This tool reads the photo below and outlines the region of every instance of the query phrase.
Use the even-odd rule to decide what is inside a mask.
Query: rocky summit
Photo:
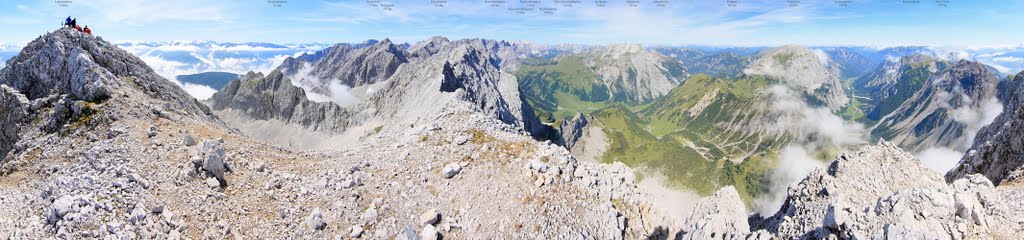
[[[534,140],[514,115],[502,115],[500,108],[515,108],[496,90],[501,74],[481,72],[491,65],[484,50],[466,45],[453,46],[421,70],[431,81],[389,83],[401,86],[426,85],[424,89],[440,97],[411,121],[382,127],[359,143],[325,151],[300,151],[255,140],[226,125],[205,107],[169,81],[158,76],[139,59],[100,39],[70,30],[59,30],[36,39],[2,71],[4,158],[0,186],[0,238],[157,238],[162,239],[225,238],[418,238],[532,237],[612,239],[641,238],[656,228],[672,228],[650,207],[649,198],[638,190],[632,170],[621,164],[601,164],[577,161],[561,146]],[[252,73],[224,88],[231,91],[262,88],[266,92],[285,92],[287,82],[266,82],[268,78],[278,78],[276,71],[268,76]],[[278,100],[234,98],[223,99],[261,105]],[[438,214],[431,219],[420,220],[425,211]],[[493,74],[492,83],[479,78]],[[75,72],[96,73],[81,78]],[[71,68],[63,62],[80,61]]]
[[[1013,86],[1013,93],[1003,93],[1003,113],[980,132],[969,152],[949,174],[936,173],[896,144],[884,140],[847,151],[788,186],[781,209],[769,215],[751,214],[746,187],[724,186],[697,200],[685,211],[664,207],[657,188],[644,185],[648,176],[622,162],[596,162],[576,158],[597,142],[592,126],[614,127],[617,122],[578,113],[557,125],[541,124],[512,72],[523,59],[548,53],[536,46],[481,39],[450,40],[437,37],[413,45],[393,44],[389,40],[340,45],[291,59],[268,73],[250,72],[229,83],[206,102],[195,100],[173,82],[161,77],[138,58],[94,35],[63,28],[31,41],[0,73],[0,239],[92,238],[131,239],[565,239],[1015,239],[1024,228],[1024,191],[1016,183],[1021,172],[1019,131],[1023,72],[999,86]],[[838,83],[838,70],[824,53],[792,46],[763,52],[744,74],[766,76],[822,100],[824,106],[836,108],[848,103]],[[634,46],[622,45],[589,51],[600,56],[651,68],[640,76],[663,71],[664,57]],[[931,81],[949,90],[983,89],[981,95],[994,96],[989,85],[967,85],[962,79],[984,70],[964,61],[941,75],[945,81]],[[683,84],[679,78],[646,78],[658,90],[670,85],[728,87],[738,83],[698,74]],[[673,90],[668,95],[692,98],[687,117],[721,112],[720,108],[701,106],[718,99],[713,91],[694,93]],[[332,94],[335,82],[359,91],[350,104],[310,96]],[[605,78],[635,71],[621,66],[600,71]],[[649,110],[672,116],[672,108],[655,105]],[[646,99],[667,93],[652,90],[635,97]],[[728,93],[752,98],[754,91]],[[747,163],[722,162],[736,169]],[[658,62],[637,59],[652,55]],[[300,140],[316,141],[317,149]]]

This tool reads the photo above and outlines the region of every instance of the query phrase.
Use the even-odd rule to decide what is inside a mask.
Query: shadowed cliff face
[[[1007,182],[1018,181],[1024,172],[1024,143],[1021,136],[1024,136],[1024,96],[1024,87],[1020,87],[1024,79],[1024,72],[1020,72],[1012,79],[1008,79],[1008,84],[1001,85],[1008,94],[1003,105],[1002,112],[992,122],[978,132],[971,147],[955,167],[946,174],[947,181],[951,181],[969,174],[983,174],[998,185]]]

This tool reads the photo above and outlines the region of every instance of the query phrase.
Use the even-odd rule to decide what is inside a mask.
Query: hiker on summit
[[[68,16],[65,21],[64,26],[65,28],[69,28],[73,27],[72,20],[73,19],[69,16]]]
[[[69,24],[70,27],[76,27],[77,25],[77,18],[75,18],[71,20]]]
[[[92,35],[91,30],[88,26],[87,24],[84,29],[84,32],[87,34]]]

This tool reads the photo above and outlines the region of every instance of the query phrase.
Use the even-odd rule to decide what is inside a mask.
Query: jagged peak
[[[93,100],[107,97],[110,93],[110,88],[120,86],[116,78],[141,76],[147,81],[166,81],[155,74],[152,69],[139,58],[100,38],[71,29],[59,29],[59,30],[45,34],[27,44],[17,56],[11,59],[0,75],[4,78],[3,83],[8,84],[22,92],[32,99],[46,97],[52,94],[69,94],[76,100]],[[45,69],[45,71],[37,71],[32,69]]]
[[[261,72],[249,71],[241,77],[239,78],[242,79],[260,78],[264,77],[264,74]]]

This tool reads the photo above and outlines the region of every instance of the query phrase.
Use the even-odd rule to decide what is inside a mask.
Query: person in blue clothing
[[[65,27],[73,27],[72,20],[73,19],[69,16],[68,16],[65,21],[64,26]]]

